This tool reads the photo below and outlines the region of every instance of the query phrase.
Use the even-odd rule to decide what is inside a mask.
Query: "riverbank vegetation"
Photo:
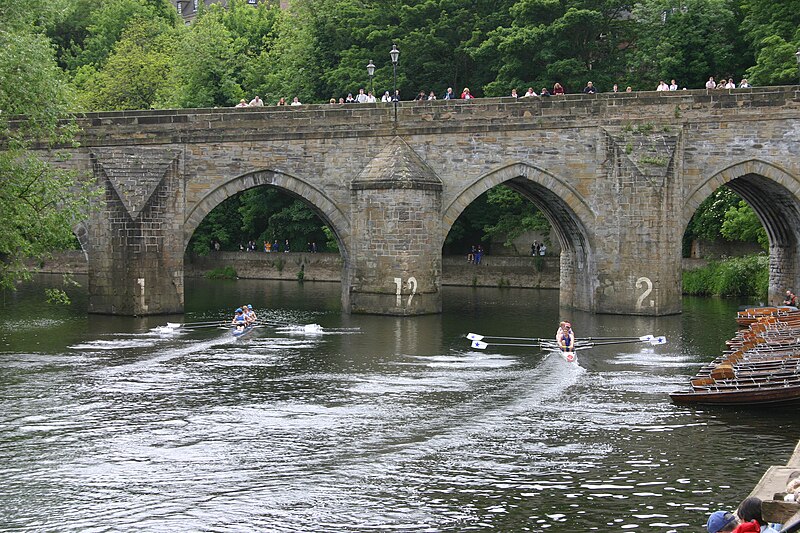
[[[695,270],[685,271],[683,275],[683,294],[699,296],[715,296],[746,297],[756,301],[767,301],[769,280],[768,267],[769,260],[768,256],[760,254],[709,262],[706,266]]]

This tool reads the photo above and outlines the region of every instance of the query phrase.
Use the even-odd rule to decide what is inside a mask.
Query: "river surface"
[[[735,330],[736,301],[685,298],[683,315],[655,318],[596,315],[558,309],[558,291],[444,287],[442,315],[407,318],[348,315],[341,313],[339,284],[256,281],[216,282],[187,279],[187,315],[138,318],[87,316],[85,289],[69,289],[74,301],[69,308],[41,305],[41,289],[53,279],[42,279],[0,299],[0,531],[306,532],[397,531],[701,531],[709,512],[738,505],[771,464],[785,464],[798,439],[796,411],[688,408],[671,405],[667,393],[683,386],[700,365],[716,357]],[[470,348],[465,334],[552,337],[560,318],[571,319],[578,336],[666,335],[667,345],[636,344],[600,347],[579,353],[578,366],[532,348],[492,346],[483,351]],[[273,323],[236,342],[219,327],[159,331],[166,322],[201,322],[226,318],[241,303],[252,303],[261,316]]]

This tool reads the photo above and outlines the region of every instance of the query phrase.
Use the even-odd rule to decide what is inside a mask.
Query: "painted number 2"
[[[407,285],[410,290],[410,294],[406,303],[406,307],[409,307],[417,289],[417,282],[416,278],[412,276],[408,278]],[[394,278],[394,282],[396,285],[396,303],[397,307],[402,307],[402,295],[403,283],[402,278]]]
[[[636,280],[635,287],[640,290],[644,286],[646,286],[646,289],[639,297],[636,304],[636,309],[641,310],[644,301],[651,293],[653,289],[653,283],[649,278],[645,277],[641,277]],[[650,307],[654,307],[655,303],[652,299],[648,301]]]

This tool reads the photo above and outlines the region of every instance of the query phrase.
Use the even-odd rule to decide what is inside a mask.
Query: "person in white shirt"
[[[376,101],[376,99],[372,92],[368,92],[366,98],[366,103],[375,103]]]
[[[662,80],[661,80],[658,85],[656,89],[656,91],[669,91],[669,86]]]
[[[257,94],[249,103],[248,105],[251,107],[261,107],[264,105],[263,102]]]
[[[391,102],[391,96],[389,92],[390,91],[385,91],[384,95],[382,96],[381,101],[382,102],[386,103]]]
[[[296,95],[293,99],[293,100],[290,105],[293,106],[298,106],[302,105],[297,96]]]
[[[675,91],[679,88],[678,87],[675,79],[672,79],[669,86],[669,90],[671,91]]]
[[[717,86],[715,81],[714,80],[713,76],[709,78],[705,85],[706,89],[715,89],[716,87]]]
[[[538,96],[536,92],[534,91],[532,87],[529,87],[524,96],[524,97],[528,98],[532,97],[536,97]]]
[[[366,103],[367,101],[367,96],[363,88],[361,88],[360,90],[359,88],[359,93],[356,97],[356,102],[359,103]]]

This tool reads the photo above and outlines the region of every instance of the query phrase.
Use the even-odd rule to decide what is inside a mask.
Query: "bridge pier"
[[[354,313],[368,313],[406,316],[441,312],[441,227],[442,181],[402,139],[395,137],[391,143],[379,153],[351,183],[352,207],[351,265],[349,269],[347,286],[343,287],[345,308]]]
[[[178,222],[182,217],[176,206],[180,205],[180,193],[177,154],[169,150],[136,148],[123,148],[92,152],[92,159],[94,176],[102,191],[90,215],[88,265],[89,299],[89,312],[102,314],[139,315],[178,313],[183,311],[184,296],[183,285],[183,247],[181,226]]]

